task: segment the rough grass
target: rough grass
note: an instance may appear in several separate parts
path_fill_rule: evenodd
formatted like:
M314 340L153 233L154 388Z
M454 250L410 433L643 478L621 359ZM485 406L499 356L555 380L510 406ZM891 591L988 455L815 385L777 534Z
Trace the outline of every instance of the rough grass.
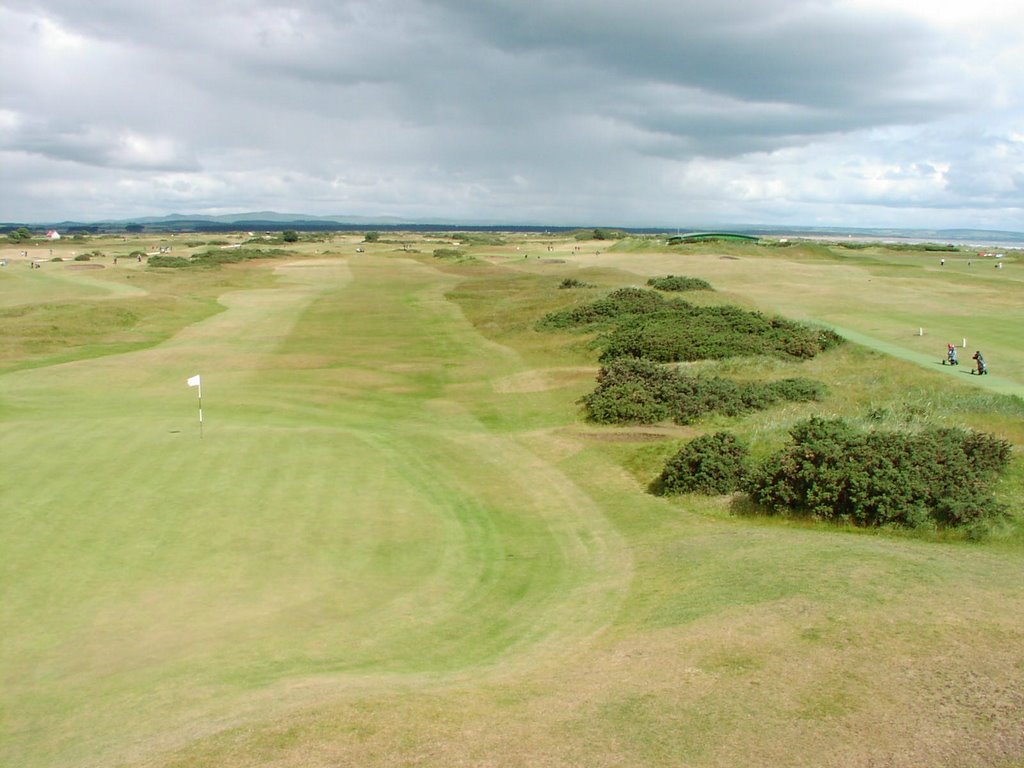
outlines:
M65 353L79 360L0 373L0 499L0 764L23 766L624 766L1007 766L1023 760L1024 549L1018 501L1010 528L980 545L732 515L728 499L656 498L644 492L653 465L693 431L655 426L605 439L581 421L576 400L593 385L592 355L532 326L567 299L559 281L573 275L607 289L637 281L607 265L582 270L572 240L554 246L564 265L524 259L511 245L467 266L413 256L370 245L358 257L344 240L327 245L350 256L194 274L174 285L155 275L148 297L176 296L162 329L170 337L129 353L88 358L71 335ZM913 424L931 418L995 429L1020 445L1024 422L1018 401L853 345L802 364L766 360L730 361L724 374L749 379L806 376L830 382L827 399L719 422L749 434L756 453L782 441L786 427L813 412ZM184 379L202 373L206 432L198 436L195 392ZM999 493L1020 500L1024 478L1019 457ZM216 294L224 311L203 317L190 312ZM725 289L755 304L764 294L735 284ZM0 358L14 368L23 351Z
M992 269L993 261L962 256L946 258L946 266L939 266L940 254L881 250L855 251L811 245L780 249L720 244L687 251L685 258L686 274L707 280L727 299L733 294L765 311L776 312L790 318L816 320L853 332L884 346L887 354L902 354L918 363L926 361L940 371L946 343L968 341L967 353L981 348L990 362L991 387L1001 386L1004 392L1024 396L1024 348L1019 343L1017 329L1024 326L1024 308L1017 299L1024 284L1024 271L1013 263L1000 270ZM583 254L575 262L579 264L620 267L641 280L680 268L681 255L665 252L634 256L628 253ZM969 366L962 363L957 370L948 369L943 373L956 379L968 375Z
M216 299L230 287L269 285L273 282L268 270L238 269L230 276L155 275L138 266L137 262L129 262L125 267L107 269L97 274L68 273L62 264L47 264L37 270L13 270L4 285L4 301L0 303L0 320L5 331L0 337L0 372L42 366L145 348L165 340L178 330L222 310Z

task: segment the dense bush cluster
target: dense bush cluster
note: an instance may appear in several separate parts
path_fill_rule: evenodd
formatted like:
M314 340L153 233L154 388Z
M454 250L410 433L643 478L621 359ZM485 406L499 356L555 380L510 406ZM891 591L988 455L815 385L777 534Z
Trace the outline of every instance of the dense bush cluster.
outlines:
M457 241L462 244L468 246L502 246L507 244L506 238L499 233L489 232L455 232L442 235L448 239Z
M931 428L915 433L860 431L841 420L811 419L792 429L790 445L761 463L751 474L745 486L752 500L773 513L788 512L863 526L967 526L1002 513L988 486L1009 462L1010 444L993 435L950 428Z
M591 327L605 330L597 343L603 347L600 359L606 361L625 356L668 362L726 358L735 356L770 355L803 359L810 358L842 342L842 338L830 330L815 328L779 317L770 317L733 306L699 307L678 299L669 300L651 289L623 288L595 301L546 315L537 326L543 329L586 328Z
M591 284L574 278L564 278L559 285L560 290L561 289L586 288L591 286Z
M151 267L176 268L187 268L201 265L191 259L179 256L159 255L154 255L148 259L148 265Z
M766 408L780 401L803 401L819 399L824 388L816 381L797 378L773 382L739 383L716 377L694 377L647 360L628 358L615 359L600 369L595 390L582 399L588 418L594 422L610 424L640 424L671 420L684 425L712 412L728 415L737 415Z
M671 303L655 291L632 287L628 287L615 290L606 296L588 303L550 313L544 316L537 325L541 329L569 329L609 323L621 318L642 314L655 313L669 307Z
M667 461L661 474L654 484L654 491L660 495L687 493L700 493L710 495L729 494L739 489L746 474L749 458L749 448L734 436L725 432L718 432L710 435L704 435L689 442L676 454Z
M814 328L778 317L768 317L733 306L699 307L681 304L664 311L624 318L599 341L604 346L599 359L606 361L623 356L642 358L663 362L692 361L746 356L769 355L785 358L809 359L841 342L841 338L830 330Z
M728 493L744 490L752 502L770 513L787 513L861 526L962 528L979 533L1005 510L992 495L992 483L1010 461L1010 444L996 436L959 429L931 427L913 432L863 431L840 420L813 418L794 427L789 445L753 466L745 445L733 436L721 432L693 440L668 461L651 488L658 493ZM739 415L784 401L815 401L823 395L823 385L808 379L742 383L715 377L695 377L661 363L760 355L807 359L844 341L837 333L731 306L700 307L641 288L622 288L602 298L545 316L537 326L542 329L584 329L596 333L602 362L595 390L581 399L590 421L611 424L642 424L670 420L686 425L706 414Z
M148 260L149 267L178 268L210 267L256 259L272 258L283 255L295 255L284 249L268 249L242 248L218 249L195 254L188 258L178 256L162 255L151 256Z
M647 281L647 285L662 291L677 292L699 290L713 290L711 284L704 280L699 278L669 275L662 278L651 278Z
M433 255L435 258L448 259L461 259L466 256L466 252L462 250L450 248L438 248L433 251Z

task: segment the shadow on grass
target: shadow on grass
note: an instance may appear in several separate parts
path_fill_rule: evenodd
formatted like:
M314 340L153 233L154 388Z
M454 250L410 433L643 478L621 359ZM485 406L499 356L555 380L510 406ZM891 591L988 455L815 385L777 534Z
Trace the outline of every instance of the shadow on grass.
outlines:
M730 514L737 517L752 518L777 518L782 517L778 514L773 512L768 508L758 504L751 499L746 493L736 493L729 503L728 507Z

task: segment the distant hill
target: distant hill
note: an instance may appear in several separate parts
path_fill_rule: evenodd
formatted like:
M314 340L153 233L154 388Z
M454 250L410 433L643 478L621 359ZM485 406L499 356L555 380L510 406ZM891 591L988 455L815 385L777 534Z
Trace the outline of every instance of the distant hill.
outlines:
M184 221L201 221L213 223L232 224L255 221L280 224L311 223L363 224L372 223L414 223L391 217L372 218L355 216L317 216L304 214L284 213L268 211L216 215L195 215L173 214L167 216L134 218L115 223L132 223L162 225L180 223Z

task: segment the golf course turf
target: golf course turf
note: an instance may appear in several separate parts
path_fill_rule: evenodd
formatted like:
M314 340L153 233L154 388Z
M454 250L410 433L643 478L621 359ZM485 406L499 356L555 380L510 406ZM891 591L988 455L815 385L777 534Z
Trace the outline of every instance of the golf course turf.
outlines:
M1019 264L975 277L948 255L944 273L880 249L832 261L818 250L768 249L751 244L702 244L690 255L620 246L574 252L575 241L551 239L551 253L525 235L507 245L461 246L469 260L434 259L435 240L367 243L342 235L295 245L290 256L211 268L157 270L129 260L86 271L57 262L32 271L15 261L0 274L0 308L8 331L0 362L0 765L23 766L798 766L1018 766L1024 763L1024 470L1024 347L1020 346ZM730 497L655 497L645 488L684 439L725 426L743 431L760 454L780 443L793 422L819 412L902 427L932 421L994 431L1015 444L1014 464L995 490L1010 514L979 543L952 532L863 532L806 521L765 519ZM597 354L579 334L535 331L543 313L665 273L700 276L717 290L700 301L728 301L846 330L853 343L806 362L726 360L713 369L739 377L801 375L827 382L828 398L689 426L606 428L583 422L578 399L593 386ZM993 375L974 378L939 365L947 341L965 337L985 350ZM194 374L202 374L203 431L199 430ZM558 290L566 276L583 278L595 288ZM991 304L970 312L957 302L980 294Z

